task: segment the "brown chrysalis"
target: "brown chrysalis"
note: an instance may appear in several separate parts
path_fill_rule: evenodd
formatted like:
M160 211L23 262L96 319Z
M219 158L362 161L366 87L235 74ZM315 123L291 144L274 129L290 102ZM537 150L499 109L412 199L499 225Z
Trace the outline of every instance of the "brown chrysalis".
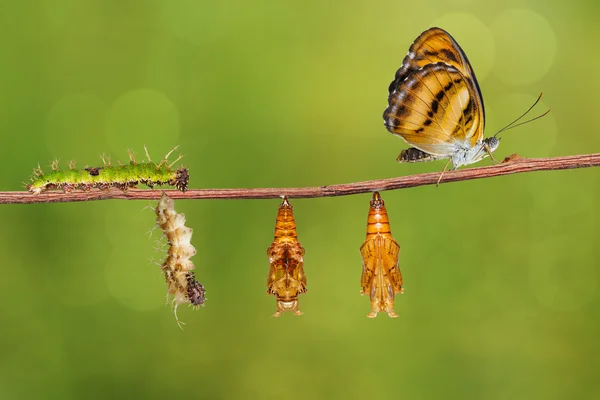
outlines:
M374 192L370 205L367 224L367 236L360 249L363 260L361 283L362 288L361 295L369 294L372 311L366 316L372 318L376 317L378 312L387 312L390 317L395 317L399 316L394 310L394 300L397 293L403 293L401 272L399 268L398 261L400 247L392 236L387 211L383 200L378 192Z
M296 315L304 314L298 309L298 295L306 292L306 278L303 267L303 257L306 252L298 241L293 209L285 196L278 210L274 234L274 241L266 251L269 258L270 268L267 283L267 294L275 295L277 302L277 312L272 315L278 317L285 311L291 311Z

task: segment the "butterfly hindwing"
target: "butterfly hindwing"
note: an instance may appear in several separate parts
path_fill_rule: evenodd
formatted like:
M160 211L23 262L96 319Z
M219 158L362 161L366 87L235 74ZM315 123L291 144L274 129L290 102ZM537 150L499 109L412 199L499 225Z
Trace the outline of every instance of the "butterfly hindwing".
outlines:
M405 141L419 149L433 155L442 156L451 155L460 146L468 145L472 146L483 137L483 111L479 96L474 87L461 71L447 64L439 62L434 64L428 64L402 81L389 99L389 105L384 114L385 125L390 132L403 137Z

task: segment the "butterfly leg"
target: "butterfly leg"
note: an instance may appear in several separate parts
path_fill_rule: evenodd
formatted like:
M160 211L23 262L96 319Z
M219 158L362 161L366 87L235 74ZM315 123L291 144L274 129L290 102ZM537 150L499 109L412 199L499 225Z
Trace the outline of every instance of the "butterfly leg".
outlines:
M440 182L444 174L447 170L450 162L451 160L451 158L450 158L445 165L445 166L438 179L436 183L436 187L439 187Z
M484 149L489 156L491 160L492 160L494 164L498 164L499 163L494 157L489 147L489 146L484 144Z

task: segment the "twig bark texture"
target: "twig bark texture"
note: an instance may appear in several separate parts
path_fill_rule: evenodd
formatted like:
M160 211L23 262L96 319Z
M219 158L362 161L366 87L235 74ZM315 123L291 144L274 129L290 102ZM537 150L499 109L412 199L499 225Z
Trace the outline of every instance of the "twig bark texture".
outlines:
M185 192L174 190L146 190L134 189L123 192L117 189L106 191L97 190L86 192L76 191L68 193L56 192L49 192L36 195L24 191L18 192L0 192L0 204L15 204L86 201L114 199L139 200L158 200L164 191L173 199L264 199L277 198L285 195L291 198L309 198L343 196L370 192L400 189L435 184L438 180L440 172L412 175L386 179L304 188L244 188L222 189L192 189ZM502 163L492 166L465 169L446 172L439 183L445 183L492 177L527 172L595 167L600 166L600 154L593 154L546 158L522 158L515 154L506 158Z

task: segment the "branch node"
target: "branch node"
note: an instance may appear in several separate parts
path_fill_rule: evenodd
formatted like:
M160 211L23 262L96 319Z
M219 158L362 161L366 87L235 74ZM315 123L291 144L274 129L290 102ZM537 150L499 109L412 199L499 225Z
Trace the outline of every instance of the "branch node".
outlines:
M503 164L514 162L518 162L524 159L516 153L513 154L508 156L504 158L504 160L500 163Z

